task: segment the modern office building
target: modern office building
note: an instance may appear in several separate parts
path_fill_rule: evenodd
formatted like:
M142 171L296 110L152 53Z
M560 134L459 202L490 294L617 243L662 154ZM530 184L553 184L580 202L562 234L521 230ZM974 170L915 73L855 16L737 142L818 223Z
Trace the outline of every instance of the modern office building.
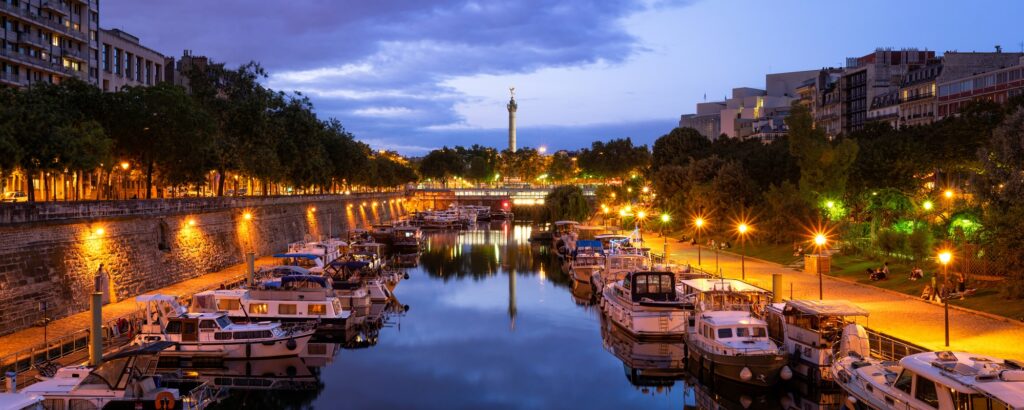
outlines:
M99 84L99 73L97 68L99 19L98 0L0 0L0 24L3 28L0 44L0 83L8 86L23 87L36 82L58 83L67 78L77 78L92 84Z
M101 46L100 51L101 78L101 87L104 92L115 92L126 86L150 86L164 81L164 69L165 57L160 53L142 45L137 37L118 29L100 29Z
M685 114L681 116L679 123L679 127L686 127L695 129L702 135L713 141L721 135L721 120L720 113L726 106L725 101L719 101L715 102L705 102L697 104L697 110L696 114Z

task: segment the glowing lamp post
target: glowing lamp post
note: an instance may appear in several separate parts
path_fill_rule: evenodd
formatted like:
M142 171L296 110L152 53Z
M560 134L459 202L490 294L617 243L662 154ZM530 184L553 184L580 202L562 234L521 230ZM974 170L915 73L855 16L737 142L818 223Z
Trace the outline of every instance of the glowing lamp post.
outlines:
M740 223L737 227L737 232L739 235L741 243L741 279L745 281L745 241L746 235L751 228L745 223Z
M822 233L817 233L814 238L814 243L818 251L818 257L816 263L817 267L817 271L819 279L819 300L823 300L823 276L821 268L822 258L822 251L823 247L827 244L827 237Z
M696 237L698 256L698 267L701 267L702 262L701 259L701 247L700 234L705 222L705 221L702 217L698 217L694 219L694 225L696 233Z
M948 284L948 265L952 258L952 252L945 250L938 253L938 259L943 268L943 276ZM945 346L949 347L949 317L948 296L944 296L942 299L944 307L945 342Z
M667 250L667 243L666 228L671 219L670 215L667 213L663 213L660 218L662 223L663 248L663 253L664 263L668 263Z
M641 246L643 245L643 236L642 232L643 226L642 227L643 222L646 217L646 211L641 210L636 213L636 223L635 227L636 227L638 231L640 236Z

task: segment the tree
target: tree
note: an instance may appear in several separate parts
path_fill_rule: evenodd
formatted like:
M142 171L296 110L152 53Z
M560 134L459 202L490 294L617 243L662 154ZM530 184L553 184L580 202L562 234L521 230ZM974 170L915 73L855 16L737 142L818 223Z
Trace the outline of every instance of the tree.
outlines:
M693 160L705 157L711 154L711 141L692 128L681 127L673 129L669 134L664 135L656 140L653 146L651 163L652 169L656 170L669 165L677 165L684 166Z
M593 142L590 149L582 149L578 156L578 165L582 171L592 177L601 178L624 178L631 173L643 169L650 163L651 155L646 146L634 146L630 138L614 139L607 142L597 141Z
M764 215L763 222L767 239L775 243L783 243L800 241L806 234L801 226L807 226L813 218L813 209L801 196L796 186L787 180L780 185L772 185L764 194Z
M495 149L475 144L468 149L461 147L456 147L456 151L458 151L463 158L463 163L466 167L464 174L465 178L475 182L480 183L493 180L496 171L498 166L498 153Z
M462 157L457 150L444 147L443 148L430 151L421 161L419 165L419 172L422 177L436 179L446 185L448 180L452 177L462 175L466 167Z
M1004 123L997 128L988 144L979 151L978 158L982 168L979 178L977 190L979 197L985 201L985 239L987 252L991 257L996 272L1009 276L1010 282L1006 289L1007 295L1014 298L1024 298L1024 251L1024 230L1019 229L1024 222L1024 181L1021 177L1024 172L1024 109L1019 109L1005 119Z
M557 187L545 196L545 206L548 211L547 215L552 221L557 220L568 220L583 221L590 215L591 211L590 207L584 196L581 187L574 185L565 185Z
M499 168L502 174L507 178L517 179L524 182L532 182L543 173L546 167L545 163L545 159L536 149L528 147L522 147L514 152L507 150L502 151L499 162Z
M839 197L845 194L850 168L856 158L858 150L856 142L851 139L841 139L835 143L828 140L822 130L813 126L813 121L808 108L794 103L791 113L785 120L789 130L789 145L791 154L796 158L801 171L799 185L801 193L807 199L812 201L824 197Z
M576 176L577 170L575 160L566 151L559 151L550 156L546 172L550 180L556 183L561 183L566 182Z

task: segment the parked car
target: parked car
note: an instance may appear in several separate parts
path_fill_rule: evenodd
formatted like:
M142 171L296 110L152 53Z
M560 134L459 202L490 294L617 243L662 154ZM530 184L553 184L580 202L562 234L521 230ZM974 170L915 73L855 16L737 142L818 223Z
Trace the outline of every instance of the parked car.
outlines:
M28 197L26 193L19 191L10 191L4 193L0 202L10 203L21 202L28 202Z

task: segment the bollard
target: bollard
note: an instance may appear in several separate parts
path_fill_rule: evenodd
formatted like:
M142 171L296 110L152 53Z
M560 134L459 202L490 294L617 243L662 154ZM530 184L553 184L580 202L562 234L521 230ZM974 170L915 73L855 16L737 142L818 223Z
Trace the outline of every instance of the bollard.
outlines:
M252 286L254 282L254 276L255 252L247 252L246 257L247 285Z
M89 360L90 365L96 367L102 363L103 346L102 319L102 292L92 292L91 307L92 323L89 337L90 341Z
M783 285L783 275L780 273L772 273L772 299L773 303L779 303L783 301L782 297Z
M17 373L13 371L9 371L5 373L6 389L7 393L17 393Z

